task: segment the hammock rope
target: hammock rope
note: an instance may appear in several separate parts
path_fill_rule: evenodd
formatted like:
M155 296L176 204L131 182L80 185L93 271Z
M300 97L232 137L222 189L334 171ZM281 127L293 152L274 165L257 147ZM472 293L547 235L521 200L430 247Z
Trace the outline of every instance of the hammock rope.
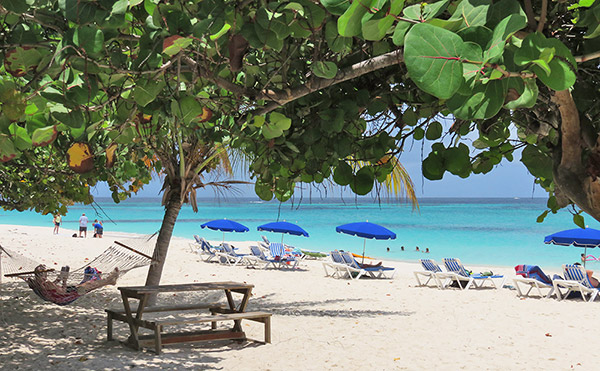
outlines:
M66 265L59 270L48 268L41 264L16 252L0 246L1 262L1 270L4 277L23 279L36 294L44 300L60 305L66 305L91 291L103 286L116 284L118 278L133 269L149 265L156 261L155 257L151 255L156 243L157 234L115 242L106 250L86 264L79 268L72 270Z

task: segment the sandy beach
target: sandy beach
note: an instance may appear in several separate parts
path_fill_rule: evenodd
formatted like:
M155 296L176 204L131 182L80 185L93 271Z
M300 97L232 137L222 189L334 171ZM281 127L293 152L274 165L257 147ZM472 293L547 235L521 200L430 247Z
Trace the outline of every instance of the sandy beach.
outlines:
M580 300L520 299L512 289L444 290L416 286L413 270L422 270L418 264L386 261L384 265L393 266L398 270L392 280L362 279L358 281L325 277L321 261L304 260L299 270L289 271L248 269L204 262L188 248L192 239L173 238L161 284L220 281L246 282L255 285L248 309L272 312L272 345L249 342L220 341L166 346L159 356L148 350L135 351L116 341L106 342L106 308L122 308L121 297L115 285L101 288L64 307L43 302L21 281L3 279L0 289L0 370L54 369L64 370L181 369L302 370L345 369L402 370L438 369L443 370L571 369L592 370L598 368L595 352L600 325L596 317L597 303L586 303ZM104 239L72 238L73 231L62 229L59 235L52 235L52 227L29 227L0 224L1 245L55 269L65 264L78 268L102 252L116 239L123 238L125 234L106 232ZM144 285L148 268L139 268L122 277L117 286ZM463 261L466 266L476 272L492 269L511 278L515 276L513 267L473 266ZM250 338L262 339L262 325L244 321L244 330ZM129 328L118 322L115 327L116 338L126 338ZM243 251L254 241L239 245Z

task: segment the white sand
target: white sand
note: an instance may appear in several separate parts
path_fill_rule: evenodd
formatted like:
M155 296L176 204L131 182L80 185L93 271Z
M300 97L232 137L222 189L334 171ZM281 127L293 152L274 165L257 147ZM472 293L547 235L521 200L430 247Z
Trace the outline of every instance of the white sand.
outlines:
M396 267L397 272L393 280L362 279L358 281L326 278L320 261L304 261L299 271L255 270L203 262L188 249L189 240L173 239L161 284L233 280L246 282L256 285L248 309L272 312L272 344L238 343L229 341L168 345L159 356L150 351L135 351L116 341L106 342L106 319L104 308L121 306L119 290L112 286L96 290L65 308L46 303L34 295L23 282L4 279L0 289L0 369L106 370L139 369L206 369L277 370L369 369L516 370L528 368L552 370L582 369L591 370L598 368L597 354L600 323L597 318L598 303L586 303L579 300L519 299L514 290L502 289L459 290L416 287L412 271L420 270L418 264L385 262ZM1 245L55 268L68 263L71 267L79 267L109 246L117 234L106 233L104 239L78 239L70 237L73 231L62 229L59 235L52 235L52 228L0 225ZM148 268L139 268L120 278L118 286L143 285ZM262 325L244 321L243 326L249 337L263 340ZM129 331L123 323L115 322L115 335L123 339ZM513 267L494 268L494 272L514 277ZM468 267L477 272L490 267Z

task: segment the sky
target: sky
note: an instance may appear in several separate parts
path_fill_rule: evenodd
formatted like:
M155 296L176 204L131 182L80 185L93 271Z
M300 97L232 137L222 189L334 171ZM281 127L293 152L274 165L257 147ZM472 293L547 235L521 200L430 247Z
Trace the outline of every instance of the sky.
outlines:
M417 197L422 198L452 197L461 198L483 198L500 197L517 198L546 197L547 193L540 187L534 184L534 179L528 172L526 168L520 161L520 153L515 154L513 162L509 162L505 159L488 174L473 174L469 177L464 179L446 172L442 180L430 181L421 176L421 146L418 141L409 151L402 154L401 160L413 181ZM199 190L198 198L229 197L256 197L253 185L238 185L234 194L230 193L223 195L217 195L213 189ZM135 197L160 197L161 181L156 179L139 192ZM327 196L335 198L344 197L354 197L349 187L339 187L335 189L328 189ZM92 192L95 197L110 197L110 192L105 185L100 185ZM236 179L249 180L249 176L239 169ZM313 188L313 197L325 197L325 193ZM426 143L424 148L425 158L430 144Z

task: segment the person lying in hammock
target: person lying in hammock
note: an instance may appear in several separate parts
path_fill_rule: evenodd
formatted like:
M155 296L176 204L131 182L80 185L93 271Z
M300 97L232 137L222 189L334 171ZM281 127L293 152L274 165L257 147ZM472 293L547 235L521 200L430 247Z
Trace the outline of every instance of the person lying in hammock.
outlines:
M38 265L34 270L34 277L28 279L29 286L40 296L46 300L53 302L60 305L69 303L83 295L93 290L104 286L116 284L120 272L116 267L105 279L88 280L74 286L67 286L66 281L67 272L63 269L57 279L53 281L48 280L47 276L48 268L43 265Z

